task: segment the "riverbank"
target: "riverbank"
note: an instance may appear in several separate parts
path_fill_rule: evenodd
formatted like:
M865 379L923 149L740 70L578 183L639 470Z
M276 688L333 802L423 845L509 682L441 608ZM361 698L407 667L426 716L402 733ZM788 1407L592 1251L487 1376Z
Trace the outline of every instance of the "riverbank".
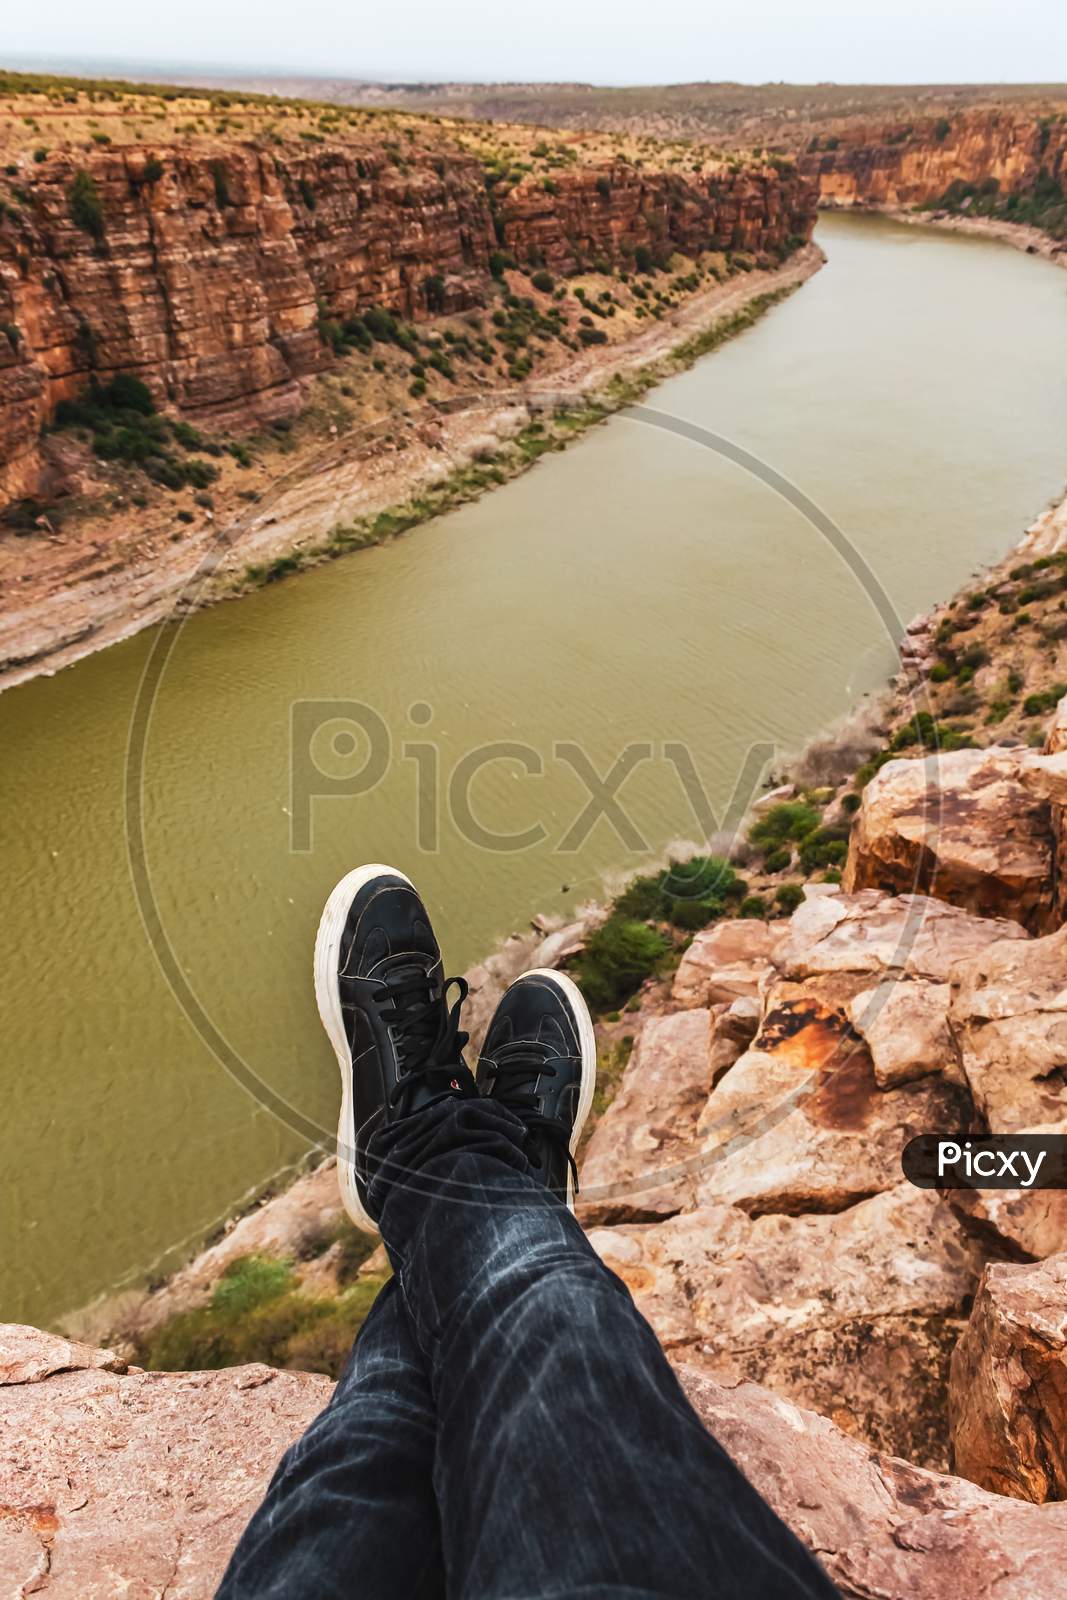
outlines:
M929 227L945 232L1000 241L1028 254L1040 256L1061 267L1067 267L1067 243L1053 238L1038 227L985 217L971 217L947 211L918 209L867 202L843 204L824 199L819 202L820 212L874 214L912 226Z
M826 259L818 247L809 243L774 270L752 269L686 295L683 303L650 323L626 321L624 336L564 360L557 353L539 364L536 378L498 393L482 389L468 397L414 407L405 418L381 417L337 437L324 448L314 436L279 478L275 462L243 475L228 504L217 495L215 509L177 536L169 521L113 542L103 529L72 547L62 534L47 534L45 544L4 537L3 566L8 602L0 622L0 689L47 674L184 610L241 594L306 566L386 540L520 474L549 449L557 449L738 332L816 272ZM514 287L530 287L518 273ZM254 509L239 509L251 496Z

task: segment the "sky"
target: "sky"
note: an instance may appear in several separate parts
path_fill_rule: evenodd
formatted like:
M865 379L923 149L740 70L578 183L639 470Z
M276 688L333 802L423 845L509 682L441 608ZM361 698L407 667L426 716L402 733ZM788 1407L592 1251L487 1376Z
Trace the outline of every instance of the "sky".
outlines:
M744 82L1047 82L1067 79L1067 4L1059 0L899 0L870 5L861 0L674 0L662 9L651 0L412 0L386 5L354 0L183 0L175 6L148 6L141 0L50 0L40 7L9 1L0 20L0 64L17 65L26 56L151 65L260 70L399 80L565 80L609 84L733 80Z

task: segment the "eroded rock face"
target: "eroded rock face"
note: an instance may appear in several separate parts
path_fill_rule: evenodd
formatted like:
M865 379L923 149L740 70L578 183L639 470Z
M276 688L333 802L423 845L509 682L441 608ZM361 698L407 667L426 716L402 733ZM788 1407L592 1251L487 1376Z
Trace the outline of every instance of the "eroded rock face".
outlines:
M1054 919L1052 823L1048 800L1022 782L1020 752L993 748L940 753L920 759L889 761L867 784L852 833L844 881L847 892L877 887L888 892L932 894L982 917L1011 917L1033 932L1047 931Z
M678 1374L699 1415L778 1513L819 1556L845 1600L1008 1600L1067 1600L1067 1504L1036 1506L988 1493L960 1478L933 1472L872 1450L838 1430L830 1421L752 1383L726 1386L701 1370L682 1365Z
M759 1032L753 1044L712 1090L699 1117L700 1155L697 1191L699 1203L727 1202L755 1216L768 1212L837 1211L899 1182L901 1154L908 1140L921 1132L968 1125L968 1095L936 1074L889 1089L880 1087L869 1050L850 1022L849 1009L864 980L857 975L836 975L799 984L779 981L768 988Z
M384 142L283 153L231 141L197 148L133 145L51 157L31 169L22 208L0 231L0 321L19 330L17 342L0 337L0 504L35 491L42 471L38 435L60 399L78 394L92 372L105 380L117 371L135 371L162 406L230 422L277 415L299 404L301 379L329 364L329 352L317 329L321 313L339 320L375 305L415 319L483 303L497 238L482 162L443 139L441 149L406 148L402 163ZM544 260L563 273L598 260L632 263L636 248L776 252L790 239L808 239L814 220L814 190L808 180L772 167L732 170L724 164L720 175L700 181L621 165L561 173L553 194L532 181L516 186L499 212L502 243L524 265ZM70 194L77 173L87 174L100 201L98 237L72 221Z
M871 204L910 207L939 199L953 182L980 184L995 178L1001 195L1032 190L1042 168L1058 172L1066 136L1060 125L1047 126L1034 114L1000 107L956 112L949 118L909 118L906 127L854 118L834 124L834 149L825 148L826 140L817 138L814 147L798 157L801 168L817 180L822 201L845 206Z
M959 964L953 972L950 1020L959 1045L962 1066L976 1103L993 1133L1015 1133L1038 1128L1067 1130L1067 927L1044 938L1026 942L997 942L972 959Z
M813 1406L846 1430L874 1445L928 1465L948 1465L944 1420L949 1361L976 1279L976 1270L949 1207L937 1195L903 1184L835 1215L765 1216L752 1220L737 1207L708 1205L655 1225L594 1229L590 1239L610 1267L624 1280L671 1356L705 1363L713 1370L762 1382L799 1403Z
M649 1019L642 1029L619 1091L593 1132L582 1167L578 1216L587 1224L670 1216L695 1198L695 1178L689 1168L696 1122L711 1088L711 1015L707 1009L691 1009Z
M953 1355L950 1398L956 1471L989 1490L1037 1503L1067 1499L1067 1253L1030 1266L995 1264L985 1270L966 1331Z
M737 998L756 996L761 981L771 967L770 953L780 935L780 929L760 919L738 919L719 922L697 933L679 963L672 988L672 1004L679 1008L704 1007L721 1003L729 1004Z

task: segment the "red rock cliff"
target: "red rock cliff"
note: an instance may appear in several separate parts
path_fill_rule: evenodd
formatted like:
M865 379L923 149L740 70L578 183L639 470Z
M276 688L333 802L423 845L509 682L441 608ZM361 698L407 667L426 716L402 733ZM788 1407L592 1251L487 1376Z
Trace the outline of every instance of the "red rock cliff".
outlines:
M791 235L807 239L813 223L814 188L790 169L731 170L690 180L624 166L567 172L551 187L522 183L493 210L481 162L457 150L440 154L327 148L284 159L251 143L204 151L133 146L48 158L27 176L19 210L0 221L0 505L36 491L39 469L37 441L57 402L82 390L90 374L134 373L147 383L161 407L235 422L296 407L300 380L331 360L317 332L320 312L343 316L376 305L416 318L481 302L489 282L490 254L499 244L525 265L543 259L562 273L601 258L619 264L642 245L666 251L729 248L775 252ZM71 196L76 177L99 207L96 224L73 218Z
M802 171L817 182L821 202L847 205L860 203L911 206L939 199L953 182L978 185L995 178L1002 195L1031 192L1043 172L1062 186L1067 165L1067 122L1004 109L965 112L949 118L924 118L911 124L849 121L837 125L833 134L812 140L814 146L798 158Z

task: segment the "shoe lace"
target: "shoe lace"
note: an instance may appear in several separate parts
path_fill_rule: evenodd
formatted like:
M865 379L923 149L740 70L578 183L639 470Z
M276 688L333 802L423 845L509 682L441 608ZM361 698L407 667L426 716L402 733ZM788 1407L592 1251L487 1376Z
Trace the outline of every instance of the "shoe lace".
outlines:
M559 1148L565 1157L571 1174L575 1194L579 1192L577 1166L570 1148L571 1127L561 1118L549 1116L539 1109L535 1083L540 1076L556 1077L558 1071L552 1060L558 1056L552 1046L538 1040L520 1039L499 1046L492 1057L483 1060L483 1071L497 1087L497 1097L525 1123L527 1135L540 1135ZM539 1166L539 1161L535 1155L530 1158Z
M401 960L381 981L387 986L380 1012L392 1031L402 1075L390 1092L390 1105L396 1107L417 1081L442 1094L450 1090L469 1096L477 1093L473 1078L461 1055L470 1035L459 1027L461 1009L469 991L465 978L448 978L438 992L431 973L412 966L409 958ZM459 995L450 1007L447 1003L448 991L455 986Z

